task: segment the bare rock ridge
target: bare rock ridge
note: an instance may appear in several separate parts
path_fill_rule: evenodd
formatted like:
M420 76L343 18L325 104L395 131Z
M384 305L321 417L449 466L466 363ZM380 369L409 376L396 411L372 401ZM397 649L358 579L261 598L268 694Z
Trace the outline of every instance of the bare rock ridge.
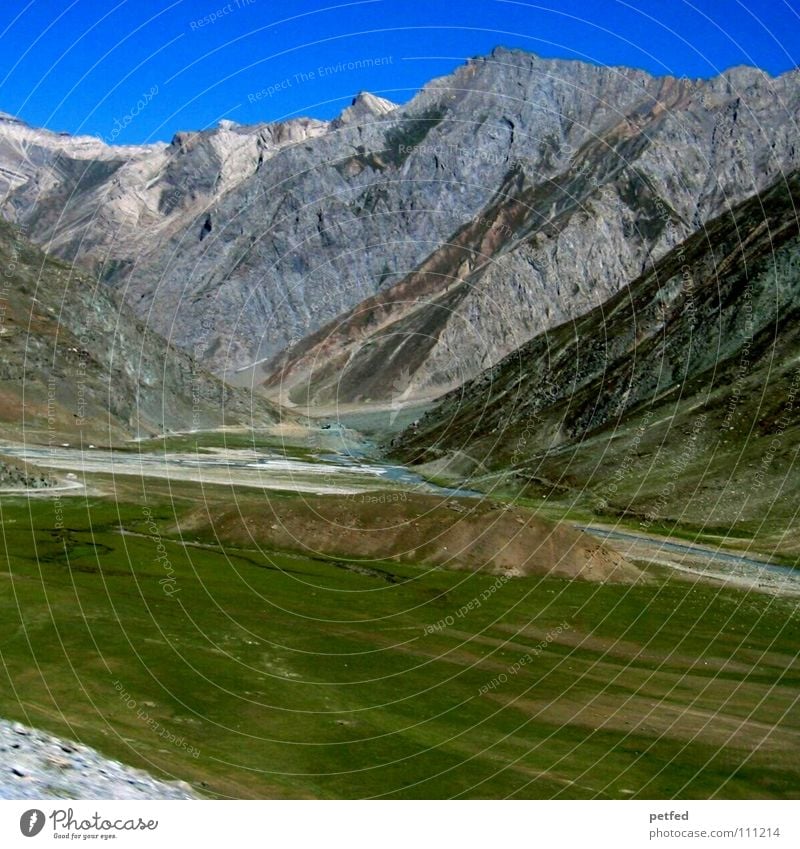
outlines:
M111 146L94 136L74 136L64 133L57 133L32 127L22 120L0 111L0 196L8 201L10 193L22 187L48 194L68 175L58 171L59 164L69 167L68 163L83 163L85 167L96 167L100 163L111 163L109 168L113 169L116 164L147 156L163 148L163 144L132 146Z
M179 134L170 145L131 150L109 147L93 158L56 145L49 135L28 139L21 147L37 165L27 171L19 165L19 143L0 143L0 166L19 175L9 185L2 212L58 256L84 263L119 292L150 325L219 374L295 403L359 402L434 396L478 374L539 333L606 300L705 223L799 165L796 143L800 98L798 70L773 78L753 68L735 68L709 81L651 76L643 71L540 58L524 51L499 48L428 84L403 107L363 93L332 123L305 119L246 127L227 123L213 130Z

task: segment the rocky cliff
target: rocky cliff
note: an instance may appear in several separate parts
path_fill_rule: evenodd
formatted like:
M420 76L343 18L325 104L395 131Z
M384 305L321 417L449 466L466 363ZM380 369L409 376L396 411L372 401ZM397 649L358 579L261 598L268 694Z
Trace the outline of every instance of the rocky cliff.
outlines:
M158 331L221 374L298 402L384 400L436 395L485 369L534 335L605 300L709 219L762 188L799 161L795 143L800 100L797 71L774 79L752 68L735 68L712 80L655 78L642 71L539 58L523 51L499 48L432 82L403 107L363 93L339 118L329 123L305 119L248 128L227 123L211 131L180 134L167 146L128 150L111 148L90 159L67 150L54 157L60 178L16 177L2 209L63 258L91 264Z

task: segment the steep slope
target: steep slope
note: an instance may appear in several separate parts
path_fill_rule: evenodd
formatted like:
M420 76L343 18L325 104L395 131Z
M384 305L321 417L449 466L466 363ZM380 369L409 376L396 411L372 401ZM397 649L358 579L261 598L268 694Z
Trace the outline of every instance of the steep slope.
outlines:
M766 191L716 219L673 250L621 293L582 317L540 335L494 367L443 398L436 408L397 440L394 449L409 462L423 462L458 457L463 468L468 457L474 469L509 471L516 485L534 494L587 496L598 511L639 515L649 522L686 517L724 524L771 515L791 519L795 512L800 470L796 461L800 437L800 245L798 222L800 172L795 171Z
M325 403L340 393L345 401L433 395L488 366L539 332L606 299L704 222L766 185L797 161L796 125L800 104L796 72L774 79L754 69L738 68L710 81L652 77L642 71L539 58L523 51L498 49L429 84L403 108L364 93L331 124L303 120L255 127L226 125L215 131L177 136L171 145L129 162L65 204L72 190L37 192L27 184L13 190L4 209L63 256L101 263L104 275L153 326L220 373L237 374L241 383L259 382L278 371L268 390ZM266 362L333 320L321 345L303 345L267 366ZM364 388L360 376L375 373L382 377Z
M539 332L602 302L709 218L768 184L798 157L789 131L798 116L796 73L771 81L753 69L737 69L709 82L635 77L632 72L566 63L544 63L518 53L497 52L476 75L492 80L488 115L511 122L517 148L509 151L501 181L482 207L397 284L358 305L259 370L256 377L281 398L303 404L396 401L435 396L480 372ZM546 116L557 119L555 127L541 119L527 126L508 110L514 82ZM454 118L448 117L428 135L418 152L437 159L449 153L442 126ZM495 155L499 146L485 141L483 126L470 141L474 159ZM523 82L515 77L526 62L530 76ZM619 92L614 75L625 78L628 87ZM473 99L468 103L473 116L482 112ZM527 133L528 151L515 139Z
M42 253L10 225L0 222L0 264L4 271L0 295L0 430L8 438L33 441L106 440L173 429L188 429L230 424L268 425L278 419L278 410L262 399L252 399L248 393L227 387L217 378L202 370L184 353L173 348L117 301L106 287L69 266Z

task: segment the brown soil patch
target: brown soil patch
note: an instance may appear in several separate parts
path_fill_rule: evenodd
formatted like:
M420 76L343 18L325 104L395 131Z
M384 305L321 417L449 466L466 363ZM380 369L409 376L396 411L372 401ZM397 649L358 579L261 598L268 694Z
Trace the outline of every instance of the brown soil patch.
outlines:
M242 504L211 517L202 509L182 521L178 530L187 531L213 524L218 539L242 545L254 543L314 555L395 561L516 576L547 575L596 581L634 582L643 573L606 545L566 525L547 522L524 508L500 509L492 502L463 499L445 501L435 496L410 496L402 502L398 493L373 493L361 496L317 496L309 498L272 498L257 509Z

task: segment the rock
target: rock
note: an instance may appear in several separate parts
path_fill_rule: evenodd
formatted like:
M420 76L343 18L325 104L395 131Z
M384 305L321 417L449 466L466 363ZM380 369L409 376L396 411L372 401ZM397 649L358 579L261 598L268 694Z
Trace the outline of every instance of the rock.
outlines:
M184 799L199 798L186 782L169 782L156 779L144 772L106 758L98 752L23 726L17 722L13 724L0 720L0 749L7 745L10 739L19 740L14 762L0 773L0 799ZM71 760L52 754L57 751L76 753Z

